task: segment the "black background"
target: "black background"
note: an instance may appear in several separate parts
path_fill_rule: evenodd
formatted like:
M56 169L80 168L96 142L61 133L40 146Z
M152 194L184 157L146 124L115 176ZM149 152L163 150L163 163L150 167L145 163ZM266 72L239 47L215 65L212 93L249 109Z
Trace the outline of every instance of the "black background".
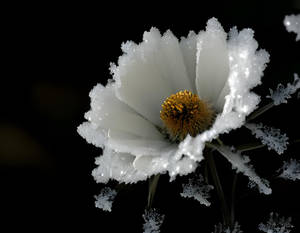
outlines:
M259 45L270 53L270 61L263 78L263 85L254 90L265 97L269 92L268 88L275 88L278 82L286 83L292 81L294 72L300 73L300 55L299 42L295 43L295 34L287 32L282 22L285 15L299 12L300 2L296 1L227 1L223 3L202 1L164 4L151 2L94 5L81 3L13 5L3 9L5 14L2 24L3 73L1 77L0 168L0 199L1 225L10 227L9 233L16 229L44 231L49 230L63 231L102 232L142 232L142 218L147 198L147 182L142 182L124 189L117 197L111 213L102 212L94 207L94 197L104 186L94 182L91 172L94 167L94 157L101 155L101 150L89 144L77 134L76 127L84 121L83 115L89 108L90 101L88 93L96 83L105 84L110 75L108 70L110 62L116 62L121 53L120 47L121 43L130 40L140 43L144 31L156 26L163 32L170 28L177 37L186 36L190 30L198 31L204 29L208 19L214 16L220 21L226 32L235 25L239 29L252 27ZM291 182L271 178L272 174L280 167L283 159L291 157L299 158L299 144L291 146L283 157L263 149L248 153L257 171L263 177L270 178L273 192L272 196L265 196L247 188L247 178L239 176L237 194L237 218L245 232L254 232L258 223L268 218L269 212L276 211L286 216L292 216L295 226L300 221L299 182ZM168 183L168 176L162 176L158 189L154 204L166 217L161 232L213 232L213 225L220 221L220 208L216 194L212 194L212 207L200 206L196 201L183 199L179 195L181 188L181 182L186 178L179 178L176 182ZM299 100L293 99L287 104L283 104L256 120L281 129L292 139L300 137L299 124ZM226 195L230 193L233 172L229 163L220 156L216 155L217 164ZM236 146L243 141L255 140L246 130L240 129L223 139ZM109 186L114 187L115 183L110 181ZM249 135L245 139L239 135Z

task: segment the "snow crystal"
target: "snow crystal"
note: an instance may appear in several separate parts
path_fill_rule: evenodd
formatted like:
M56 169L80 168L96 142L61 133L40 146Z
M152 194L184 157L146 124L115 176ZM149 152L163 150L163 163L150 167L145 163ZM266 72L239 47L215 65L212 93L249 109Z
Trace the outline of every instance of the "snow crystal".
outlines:
M143 228L144 232L142 233L158 233L160 232L160 228L162 224L164 219L164 215L159 214L156 210L156 209L145 210L145 214L143 214L143 216L145 223L143 224Z
M106 188L103 188L98 196L95 196L96 199L95 204L96 207L102 209L102 210L111 212L112 204L114 200L117 193L116 191L108 187L104 187Z
M282 103L287 103L287 99L291 98L291 95L295 93L300 87L300 81L299 77L295 72L294 77L294 81L291 85L289 82L285 88L281 83L278 85L276 90L274 92L271 88L270 91L270 95L267 96L267 98L271 98L273 100L274 104L274 105L278 105ZM299 92L298 95L299 97Z
M290 161L284 161L284 164L281 170L282 170L282 174L278 176L281 177L285 179L289 179L295 181L296 179L300 180L300 162L295 160L296 159L290 159Z
M291 15L285 16L284 20L284 24L288 32L293 32L297 34L296 41L299 41L300 39L300 14L296 15Z
M278 154L282 154L287 148L288 142L288 138L285 134L281 134L280 129L272 128L273 127L264 126L261 124L255 124L249 123L245 125L245 126L252 131L252 134L257 138L261 140L262 144L266 145L270 151L271 149L275 150Z
M238 222L235 222L233 229L231 229L228 227L227 227L220 223L216 225L215 226L214 232L212 233L243 233L243 232L240 228L240 224L239 226Z
M266 224L262 223L259 224L258 229L261 231L268 233L289 233L294 226L291 223L291 217L287 218L283 217L281 217L276 213L271 212L270 215L270 217L267 223Z
M182 185L183 189L182 193L180 194L182 197L189 198L193 198L198 201L202 204L207 205L205 206L210 206L211 203L206 199L210 197L209 192L212 188L213 190L213 186L209 185L206 184L202 175L199 175L199 176L192 178L189 179L188 183Z
M248 157L244 156L241 155L240 152L232 152L229 146L216 146L215 148L226 158L227 158L229 162L231 162L233 169L237 169L238 172L242 172L244 175L248 176L251 182L257 184L258 187L260 192L266 194L266 195L271 194L272 191L267 180L263 179L260 178L254 171L252 167L248 164L250 160L249 159Z

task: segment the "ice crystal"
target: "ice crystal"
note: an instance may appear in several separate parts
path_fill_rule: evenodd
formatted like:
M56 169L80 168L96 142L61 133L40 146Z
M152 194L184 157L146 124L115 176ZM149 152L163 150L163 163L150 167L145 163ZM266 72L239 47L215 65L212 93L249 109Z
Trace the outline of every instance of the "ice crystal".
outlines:
M99 195L94 197L96 198L95 205L96 207L102 209L102 210L111 212L112 204L117 193L116 191L108 187L104 187L101 191Z
M207 205L205 206L210 206L211 203L207 200L210 196L209 193L212 188L213 190L213 186L206 184L202 175L200 175L192 179L191 177L188 182L188 183L182 185L183 189L182 193L180 194L182 197L189 198L193 198L198 201L202 204Z
M143 214L143 217L145 222L143 226L143 233L158 233L160 232L160 228L162 224L164 219L164 215L160 214L156 211L156 209L145 210L145 214Z
M294 159L290 159L290 161L284 161L284 164L281 170L282 170L281 176L280 174L279 177L281 177L285 179L293 180L294 181L298 179L299 181L300 179L300 162Z
M285 16L284 23L285 26L288 32L293 32L297 34L296 41L299 41L300 39L300 14L296 15L291 15Z
M243 232L240 228L240 224L239 226L238 222L235 222L233 229L231 229L228 227L227 227L220 223L216 225L215 224L214 232L212 233L243 233Z
M287 99L291 98L291 95L295 93L300 87L300 81L299 77L295 72L294 76L294 80L292 84L288 83L286 87L280 83L277 87L277 88L274 92L271 88L270 91L270 95L267 96L267 98L271 98L273 100L274 104L274 105L278 105L282 103L287 103ZM299 92L298 95L299 97Z
M245 175L248 176L251 183L251 187L255 184L256 184L260 192L265 194L267 195L271 194L272 191L267 180L263 179L260 178L255 172L251 165L249 165L250 159L246 156L242 156L239 151L235 152L231 151L230 147L226 146L216 146L216 149L232 164L232 168L237 170L237 172L241 172Z
M281 134L280 129L278 129L262 125L263 124L253 124L247 123L249 124L244 125L253 132L251 133L257 138L261 140L262 144L266 145L270 151L271 149L275 150L278 154L282 154L287 148L288 142L288 138L285 134Z
M294 226L291 223L291 217L285 218L286 217L281 217L276 213L271 212L270 215L270 217L267 223L260 223L258 227L259 230L268 233L289 233Z

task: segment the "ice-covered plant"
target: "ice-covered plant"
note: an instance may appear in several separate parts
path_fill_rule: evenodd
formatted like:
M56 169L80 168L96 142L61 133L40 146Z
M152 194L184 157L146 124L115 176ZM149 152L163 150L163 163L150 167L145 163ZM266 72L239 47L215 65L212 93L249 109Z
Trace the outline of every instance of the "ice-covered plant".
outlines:
M215 232L242 233L234 217L234 205L229 206L223 192L214 160L214 153L218 152L231 164L233 169L249 178L251 187L257 187L262 194L271 194L272 190L268 181L257 175L249 158L244 152L266 146L281 155L287 148L289 138L278 129L253 122L257 117L273 107L285 102L300 89L299 77L295 73L295 81L285 87L280 83L275 91L270 90L271 103L260 107L261 97L251 90L261 83L261 79L269 59L268 52L259 48L252 29L244 29L240 31L234 26L227 34L216 18L212 18L207 21L206 29L198 33L190 32L187 37L178 38L169 30L162 35L157 28L152 28L143 34L143 41L139 44L129 41L122 44L123 55L119 57L118 64L111 64L111 73L113 77L106 86L97 84L90 93L91 101L91 109L85 115L86 121L78 127L78 133L90 143L103 149L103 154L96 159L97 168L92 173L97 182L106 183L111 179L126 184L150 179L147 210L143 216L145 221L144 232L158 233L164 218L151 208L160 173L167 173L172 181L178 176L194 173L199 166L205 161L211 173L211 180L214 186L207 184L202 175L197 174L182 186L183 190L180 196L193 198L209 207L208 194L214 187L221 201L223 223L215 227ZM223 143L222 136L242 127L248 128L263 144L233 148ZM105 190L97 197L96 206L109 211L116 192L111 190ZM290 178L298 175L298 167L293 163L284 165L281 177ZM232 190L234 196L235 183Z

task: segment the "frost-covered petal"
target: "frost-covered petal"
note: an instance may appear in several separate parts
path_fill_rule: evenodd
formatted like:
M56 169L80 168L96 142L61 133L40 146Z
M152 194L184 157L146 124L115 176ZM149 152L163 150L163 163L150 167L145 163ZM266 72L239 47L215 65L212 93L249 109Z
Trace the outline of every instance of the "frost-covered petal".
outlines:
M161 105L166 98L177 91L186 89L191 91L191 84L187 74L182 55L177 38L168 30L162 37L157 29L153 28L148 32L144 33L143 42L138 45L125 46L123 50L125 54L119 58L118 65L111 68L114 78L118 82L117 93L119 98L130 106L143 116L160 127L162 123L159 116Z
M118 152L126 153L130 153L136 156L149 155L154 155L158 156L158 155L162 156L165 152L167 153L171 150L177 147L175 146L177 145L171 145L168 141L164 140L155 140L143 138L133 134L129 134L121 131L110 130L108 134L107 145L109 147L113 149Z
M266 51L262 50L257 51L258 44L253 37L253 31L249 29L243 30L239 33L235 27L230 32L228 44L229 68L229 76L227 82L219 95L226 99L224 100L219 99L215 107L222 111L217 116L215 121L211 128L194 138L188 136L184 141L180 143L176 155L179 157L184 154L197 161L201 161L203 158L202 152L206 142L212 141L213 139L217 138L219 134L227 133L231 130L241 127L244 123L247 115L249 115L258 105L260 101L260 97L252 92L251 91L252 88L261 83L261 78L267 62L269 61L269 55Z
M139 115L132 109L122 102L116 97L114 84L110 84L105 87L104 88L101 84L97 84L90 93L91 103L91 110L85 114L85 118L89 121L94 123L93 124L106 130L117 130L136 135L145 138L158 139L156 140L162 139L161 133L156 129L154 125Z
M197 41L197 34L194 33L196 32L190 31L190 32L187 37L187 38L182 37L180 42L180 46L184 60L184 61L190 82L192 85L192 91L193 93L197 93L196 90L195 82L196 72L196 61Z
M199 34L197 44L197 54L196 77L196 86L198 94L201 98L215 105L219 95L223 88L227 80L229 72L229 65L227 45L226 38L226 34L217 19L213 18L207 22L206 31Z
M147 179L147 175L142 172L137 170L133 166L133 162L136 156L126 153L118 153L108 148L105 148L102 155L97 158L96 159L97 168L93 170L92 174L95 180L100 183L107 183L111 179L117 180L118 182L131 183L135 183L138 181Z
M237 153L232 152L230 148L226 146L216 146L216 148L224 157L228 159L234 169L237 169L237 172L241 172L245 175L249 177L250 181L251 181L258 185L259 191L265 194L271 194L272 191L267 181L260 178L253 170L248 164L249 163L249 159L250 158L241 156L241 154L237 152Z

